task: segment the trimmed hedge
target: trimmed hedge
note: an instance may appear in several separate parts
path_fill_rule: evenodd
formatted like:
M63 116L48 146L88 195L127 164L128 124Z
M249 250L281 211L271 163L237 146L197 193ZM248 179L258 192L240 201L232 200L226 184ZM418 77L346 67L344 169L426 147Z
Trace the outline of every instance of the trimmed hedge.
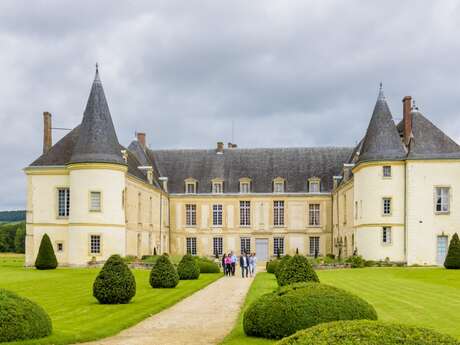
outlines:
M35 267L40 270L55 269L58 264L49 236L45 233L42 238L37 256L35 263Z
M188 254L185 254L181 260L178 265L177 271L179 275L180 280L194 280L199 278L200 274L200 269L199 265L192 255Z
M179 281L179 276L175 268L169 259L168 254L164 254L158 258L152 268L150 275L150 285L154 288L172 288L176 287Z
M345 263L349 263L351 266L351 268L361 268L365 267L365 261L362 256L358 255L354 255L349 257L345 260Z
M295 256L287 260L278 271L277 280L279 286L283 286L294 283L305 282L319 282L319 278L306 257L296 254Z
M286 255L282 257L279 262L274 273L277 279L278 279L280 273L288 263L289 261L292 257L290 255Z
M220 269L217 263L214 262L207 258L203 257L195 257L195 259L198 265L199 265L200 273L220 273Z
M455 233L452 238L450 242L448 251L444 264L445 268L450 269L460 269L460 242L459 237L457 233Z
M339 320L369 319L376 320L377 314L373 306L362 299L344 290L327 285L316 283L299 283L283 287L274 292L262 296L251 304L245 312L243 318L243 325L245 333L250 336L278 339L288 336L298 331L321 323Z
M106 262L93 283L93 296L102 304L124 304L129 303L136 293L136 282L133 274L122 258L118 255L112 255Z
M277 345L328 345L332 344L341 345L445 345L460 345L460 342L453 338L425 328L409 326L399 324L387 323L375 321L360 320L358 321L342 321L332 322L315 326L311 328L297 332L293 335L278 342Z
M51 320L43 308L37 304L12 292L0 288L0 342L7 342L11 341L44 337L50 335L52 331L52 325Z
M267 273L275 274L276 271L279 264L281 260L279 259L274 259L276 260L271 260L266 263L266 269Z

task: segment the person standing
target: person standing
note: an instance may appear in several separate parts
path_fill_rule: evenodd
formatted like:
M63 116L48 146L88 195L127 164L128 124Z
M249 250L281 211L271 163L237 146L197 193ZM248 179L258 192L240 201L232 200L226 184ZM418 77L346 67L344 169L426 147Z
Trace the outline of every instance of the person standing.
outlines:
M249 276L252 277L253 277L254 271L254 257L252 253L251 253L248 258L249 264Z
M227 275L227 271L226 262L227 255L224 253L222 257L222 263L221 261L222 269L225 275Z
M255 276L255 273L256 269L257 261L256 253L254 252L252 256L253 265L252 268L252 275Z
M231 274L231 257L230 252L226 258L226 271L228 276L232 275Z
M244 278L248 276L248 259L244 251L240 257L240 263L242 278Z
M235 274L236 267L237 257L232 251L231 254L231 273L233 277Z

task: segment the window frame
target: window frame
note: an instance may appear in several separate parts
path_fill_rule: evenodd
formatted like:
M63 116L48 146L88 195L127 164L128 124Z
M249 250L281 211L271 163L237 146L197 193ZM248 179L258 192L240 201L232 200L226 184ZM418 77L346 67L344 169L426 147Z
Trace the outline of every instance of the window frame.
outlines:
M251 237L240 237L240 253L242 254L243 252L247 254L251 253ZM247 250L248 249L250 250Z
M239 204L240 216L240 227L250 227L251 225L251 202L247 200L240 200Z
M212 221L213 227L223 227L223 204L213 204L212 207Z
M390 165L386 165L382 166L382 177L385 179L391 179L392 177L392 166ZM386 173L390 172L389 173L389 174Z
M309 203L308 206L308 226L311 227L320 227L321 225L321 205L318 201L318 203ZM318 221L315 224L314 220ZM315 209L316 207L317 205L317 209Z
M69 217L70 213L70 188L68 187L57 187L56 189L57 203L57 218L61 219L65 219ZM61 215L61 196L60 194L62 190L64 192L63 201L63 211L64 211Z
M386 217L391 216L392 214L392 197L383 197L382 200L382 215ZM387 200L389 202L388 206L387 208L386 205ZM386 212L386 209L388 208L388 212Z
M308 192L311 193L320 193L321 191L321 182L320 178L316 177L313 177L308 179ZM312 188L313 185L317 186L317 190L313 191Z
M211 190L212 194L223 194L224 192L224 182L222 179L218 178L211 180Z
M197 226L197 209L196 204L187 203L186 205L185 203L185 225L188 227L193 227Z
M184 180L185 186L185 194L191 194L189 195L197 194L197 180L196 180L192 178L188 178ZM189 191L189 187L193 187L190 189L193 191Z
M195 237L186 237L186 254L191 254L189 255L196 256L197 254L197 238Z
M434 189L434 210L435 214L439 215L448 214L450 213L451 198L451 190L450 186L435 186ZM442 201L443 196L442 191L447 189L447 193L446 197L447 197L446 203L443 203L443 199ZM447 206L447 210L443 210L443 204ZM438 189L441 193L438 197ZM439 198L441 198L440 203L437 202ZM438 210L438 205L439 203L440 209L441 210Z
M284 227L285 225L285 201L283 200L274 200L273 203L273 226L276 227Z
M64 241L56 241L56 252L59 253L63 253L64 251ZM61 246L61 249L58 248Z
M88 250L90 256L102 256L103 248L103 239L102 234L98 234L94 233L95 234L89 234L88 244L89 246ZM99 252L93 251L93 237L95 238L99 238L99 242L98 246L99 246Z
M286 187L286 181L285 179L281 177L278 177L273 180L273 193L276 194L280 194L285 193ZM276 187L279 186L280 186L280 188Z
M284 237L281 237L277 236L273 238L273 255L277 256L279 251L279 255L284 255L285 253L285 248ZM277 244L278 241L278 246Z
M89 193L89 211L92 212L102 212L102 191L96 190L90 190ZM93 195L99 195L99 203L98 207L93 207Z
M315 249L319 250L318 251L318 257L321 253L320 252L320 247L321 243L320 240L320 236L309 236L309 256L315 256ZM313 248L313 252L312 250Z
M218 237L213 237L213 254L214 256L218 255L223 255L223 237L221 236L216 236Z
M390 245L393 243L392 232L392 227L390 226L384 226L382 227L381 236L381 244L384 245Z

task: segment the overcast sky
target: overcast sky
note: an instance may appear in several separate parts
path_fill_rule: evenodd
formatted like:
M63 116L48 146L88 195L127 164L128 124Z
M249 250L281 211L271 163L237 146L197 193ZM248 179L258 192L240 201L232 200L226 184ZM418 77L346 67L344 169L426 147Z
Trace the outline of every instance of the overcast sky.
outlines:
M22 169L39 156L42 150L42 112L47 111L53 113L53 126L73 128L80 123L94 75L94 64L99 61L101 76L120 143L128 146L136 131L146 131L148 144L154 148L210 148L220 141L232 141L232 121L234 125L234 141L241 147L316 146L352 146L363 136L371 115L381 80L395 120L401 119L402 96L412 95L422 112L456 141L460 140L460 1L269 1L194 1L190 0L176 1L103 1L0 1L0 149L1 159L0 210L25 208L26 183ZM53 131L53 143L63 135L63 131Z

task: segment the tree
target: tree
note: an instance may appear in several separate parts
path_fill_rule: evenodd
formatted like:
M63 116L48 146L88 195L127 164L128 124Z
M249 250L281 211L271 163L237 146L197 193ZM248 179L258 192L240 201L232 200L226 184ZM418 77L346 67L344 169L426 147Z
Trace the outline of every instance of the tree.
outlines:
M175 268L172 263L171 263L167 254L162 254L164 255L160 256L153 266L150 275L150 285L154 288L172 288L176 287L179 281L179 276Z
M93 296L102 304L124 304L128 303L136 293L136 282L134 276L129 268L119 255L112 255L106 262L96 278L93 285Z
M15 245L15 252L18 253L25 253L25 240L26 232L25 223L21 223L17 228L14 241Z
M450 269L460 269L460 242L459 237L457 233L455 233L452 237L444 264L445 268Z
M42 270L51 269L55 269L58 264L51 242L49 236L45 233L42 238L39 249L37 257L35 263L35 268Z
M185 254L179 263L177 271L181 280L191 280L198 279L200 275L200 268L197 262L193 257L193 256L189 254Z

